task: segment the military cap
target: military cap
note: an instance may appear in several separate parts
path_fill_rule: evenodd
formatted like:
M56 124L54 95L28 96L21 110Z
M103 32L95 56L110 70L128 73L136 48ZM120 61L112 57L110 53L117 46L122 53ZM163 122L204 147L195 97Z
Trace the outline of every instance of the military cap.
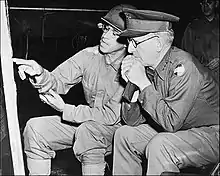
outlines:
M123 11L126 17L126 29L123 31L122 31L120 35L122 36L131 37L136 37L144 35L150 33L156 32L160 32L167 31L172 28L172 22L176 22L179 21L179 17L166 13L158 11L146 10L138 10L134 9L124 8Z

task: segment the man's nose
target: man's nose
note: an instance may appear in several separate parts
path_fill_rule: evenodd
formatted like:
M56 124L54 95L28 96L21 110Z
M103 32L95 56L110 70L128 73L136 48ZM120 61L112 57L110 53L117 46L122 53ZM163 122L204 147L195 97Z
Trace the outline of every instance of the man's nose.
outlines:
M111 37L111 30L106 30L108 31L103 32L103 37Z

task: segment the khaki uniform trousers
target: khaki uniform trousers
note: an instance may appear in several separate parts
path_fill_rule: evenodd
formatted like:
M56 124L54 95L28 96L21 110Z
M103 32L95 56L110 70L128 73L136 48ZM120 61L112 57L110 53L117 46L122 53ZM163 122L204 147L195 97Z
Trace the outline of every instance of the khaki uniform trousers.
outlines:
M103 171L103 164L105 164L104 156L112 151L112 145L113 135L117 128L121 126L120 124L112 126L108 126L92 121L85 122L78 126L68 124L61 122L61 117L57 116L46 116L44 117L31 118L27 123L23 133L24 141L24 150L26 154L27 158L27 163L30 176L31 175L49 175L51 167L51 159L55 157L56 153L55 151L69 148L73 147L74 154L82 164L82 166L89 166L85 167L92 172L91 165L101 166ZM95 167L96 171L99 168Z
M152 128L147 124L143 124L136 127L127 126L123 126L116 131L114 139L113 166L113 175L142 175L142 156L146 157L147 161L147 171L146 175L160 175L163 171L179 172L179 169L189 166L201 167L201 166L209 164L218 162L219 158L219 125L207 127L193 128L188 130L178 131L174 133L166 132L158 133Z

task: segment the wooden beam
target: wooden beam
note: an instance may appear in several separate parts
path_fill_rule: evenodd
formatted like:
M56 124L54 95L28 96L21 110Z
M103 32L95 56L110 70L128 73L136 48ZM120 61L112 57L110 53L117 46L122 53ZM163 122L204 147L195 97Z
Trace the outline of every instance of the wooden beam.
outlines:
M16 86L14 78L13 65L12 58L13 54L11 44L10 29L9 22L8 5L7 0L2 0L1 2L0 0L1 6L1 60L2 75L3 81L3 87L5 98L6 113L8 125L8 132L10 144L13 169L14 173L14 175L25 175L23 158L21 140L19 125L17 111L17 99Z
M95 9L75 9L59 8L38 8L22 7L9 7L11 11L12 10L25 10L40 11L68 11L83 12L106 12L109 10Z

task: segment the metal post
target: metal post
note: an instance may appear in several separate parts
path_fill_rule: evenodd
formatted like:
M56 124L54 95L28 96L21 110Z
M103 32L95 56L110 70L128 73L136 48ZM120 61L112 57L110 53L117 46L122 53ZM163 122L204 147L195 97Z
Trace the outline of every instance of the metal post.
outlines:
M8 14L8 5L7 0L2 0L4 1L0 1L1 5L1 60L3 84L3 88L5 97L5 101L6 113L8 125L8 132L11 152L12 162L13 167L14 175L25 175L23 158L21 141L19 125L17 112L16 89L16 85L14 79L12 55L11 39L10 34L10 30Z

